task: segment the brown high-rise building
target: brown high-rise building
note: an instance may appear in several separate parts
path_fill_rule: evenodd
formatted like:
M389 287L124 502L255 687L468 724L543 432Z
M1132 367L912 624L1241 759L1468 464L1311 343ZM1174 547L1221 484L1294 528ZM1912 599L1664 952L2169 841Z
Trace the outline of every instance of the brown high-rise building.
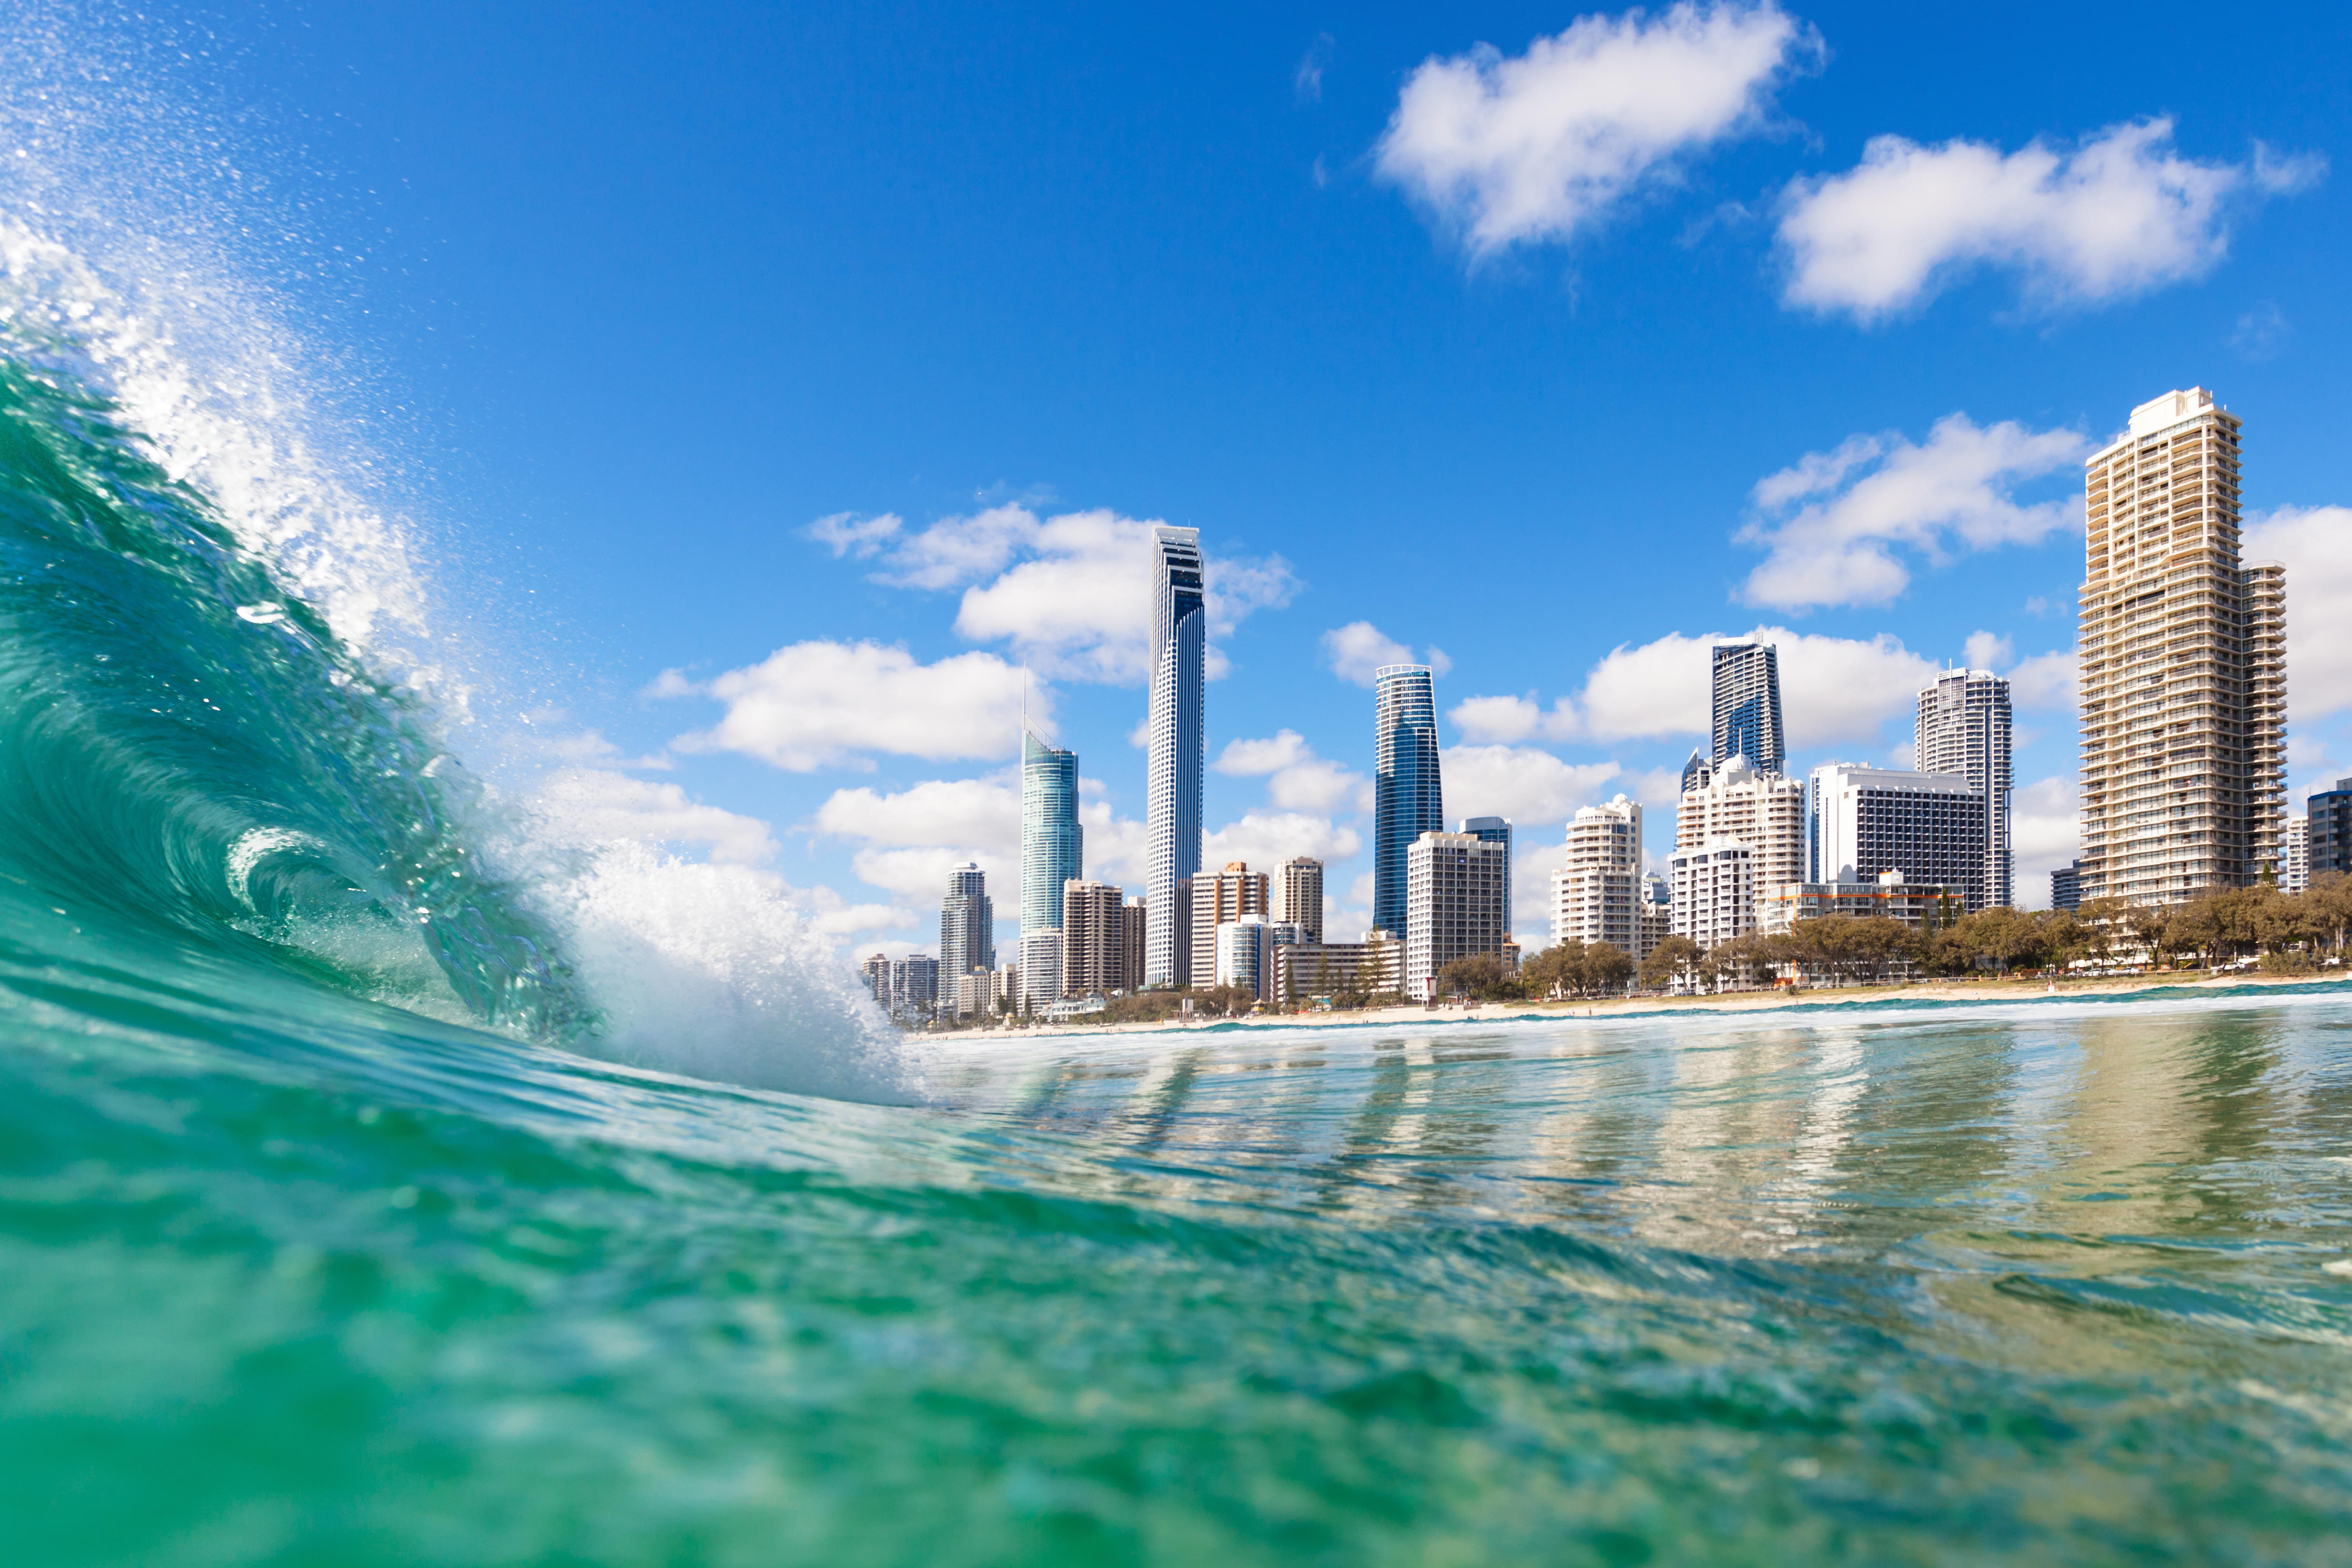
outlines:
M2252 885L2283 856L2285 747L2284 569L2240 560L2240 421L2198 387L2168 394L2133 409L2128 432L2086 462L2086 577L2079 596L2083 852L2079 890L2084 900L2112 895L2140 905L2181 902L2209 891Z
M1060 986L1063 995L1082 996L1127 989L1126 926L1123 887L1077 879L1066 881L1061 890Z
M1122 908L1122 951L1125 973L1122 987L1129 992L1139 992L1144 988L1149 919L1148 904L1144 898L1130 898Z
M1301 928L1303 941L1318 944L1323 939L1323 866L1321 860L1307 857L1295 857L1283 862L1274 873L1271 887L1271 921L1295 923Z
M1192 984L1203 989L1213 984L1216 970L1216 928L1247 914L1267 917L1270 902L1270 879L1266 872L1250 872L1244 861L1227 862L1222 872L1199 871L1189 879L1192 924L1190 949Z

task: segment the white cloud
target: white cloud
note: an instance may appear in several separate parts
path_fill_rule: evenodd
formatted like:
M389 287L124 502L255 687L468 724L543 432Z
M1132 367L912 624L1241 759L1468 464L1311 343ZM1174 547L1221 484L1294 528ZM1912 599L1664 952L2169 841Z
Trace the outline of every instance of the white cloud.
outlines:
M1433 646L1423 658L1416 658L1411 647L1390 638L1369 621L1359 621L1325 632L1321 639L1328 666L1341 679L1368 688L1373 687L1375 671L1384 664L1427 663L1440 679L1451 670L1451 662L1442 651Z
M2289 711L2291 721L2306 722L2352 708L2352 507L2327 505L2309 508L2284 507L2251 517L2242 534L2242 557L2248 561L2276 561L2285 564Z
M1769 556L1750 574L1741 594L1748 602L1785 608L1892 602L1907 586L1910 573L1892 547L1906 546L1938 563L1955 551L2036 542L2056 530L2080 526L2080 496L2021 506L2010 498L2015 484L2078 462L2089 446L2080 435L2062 428L2037 432L2010 421L1981 428L1957 412L1937 422L1923 446L1896 434L1852 437L1832 452L1809 454L1790 468L1759 480L1752 492L1759 512L1738 531L1739 542L1767 547Z
M884 542L898 535L903 527L902 519L889 512L865 518L846 511L818 519L806 528L807 536L830 547L836 560L847 554L862 560L875 556Z
M2047 908L2050 902L2049 873L2072 862L2081 852L2078 780L2071 776L2053 776L2011 791L2014 898L2018 908Z
M809 826L821 834L859 840L852 863L860 879L912 899L937 899L942 894L950 868L975 860L989 876L990 889L1002 914L1016 910L1020 821L1019 790L1008 778L925 781L896 794L864 787L836 790L817 810Z
M1013 749L1024 702L1024 673L991 653L968 653L922 666L906 649L868 642L809 641L784 647L758 665L724 673L701 689L681 681L663 691L698 690L726 705L726 715L712 728L680 737L674 744L684 752L733 751L797 773L830 765L873 766L861 753L877 752L934 759L999 757ZM1026 694L1027 707L1041 723L1050 717L1051 690L1039 684Z
M888 585L931 591L964 587L955 630L971 642L1008 642L1016 657L1043 674L1112 683L1136 684L1149 678L1152 523L1098 509L1041 519L1026 506L1007 503L968 516L945 517L916 533L903 533L895 518L820 520L808 532L835 550L870 555L881 540L896 540L871 579ZM1299 585L1291 567L1278 556L1249 560L1209 554L1204 574L1211 638L1228 637L1251 613L1286 605ZM1212 676L1224 669L1223 653L1211 648Z
M2158 118L2109 127L2069 153L2037 140L2012 154L1985 143L1955 140L1930 148L1891 134L1870 141L1859 166L1843 174L1793 182L1783 195L1779 237L1790 263L1787 301L1871 321L1925 300L1972 268L1990 265L2019 273L2027 298L2045 307L2119 300L2203 274L2227 252L2226 206L2233 195L2289 192L2318 179L2326 165L2318 158L2275 160L2259 147L2251 164L2199 163L2172 152L2173 121Z
M1517 832L1549 836L1580 806L1600 800L1601 787L1616 777L1621 769L1615 762L1570 764L1546 752L1522 746L1454 746L1443 752L1442 773L1445 803L1451 818L1493 815L1511 818Z
M2020 661L2004 672L2010 681L2012 705L2019 709L2036 709L2074 713L2077 709L2076 683L2079 657L2074 648L2043 653Z
M1964 658L1969 668L1990 670L2009 663L2014 657L2013 644L2010 638L1986 630L1979 630L1969 635L1964 644Z
M646 781L604 768L566 767L549 775L536 791L535 805L569 836L590 841L628 840L671 847L705 847L712 861L755 865L770 858L777 848L767 822L695 801L676 783Z
M1467 742L1512 744L1537 737L1553 740L1574 739L1580 728L1573 705L1565 698L1559 700L1548 713L1530 697L1473 697L1455 706L1447 715Z
M1268 776L1267 797L1274 805L1286 809L1327 814L1346 806L1367 809L1370 800L1368 780L1334 761L1319 758L1297 732L1285 729L1270 739L1230 742L1213 766L1231 776Z
M1685 736L1706 739L1711 732L1711 647L1719 642L1761 642L1777 646L1789 743L1792 752L1839 744L1873 744L1888 720L1916 711L1916 692L1935 679L1937 661L1910 651L1890 633L1865 640L1796 633L1782 626L1760 626L1742 634L1667 635L1644 645L1621 645L1592 666L1578 696L1561 699L1546 713L1528 699L1473 699L1453 711L1458 725L1468 708L1491 736L1533 716L1546 738L1602 743ZM1642 799L1673 798L1672 780L1663 772L1654 786L1644 783ZM1454 757L1472 747L1446 752L1449 802Z
M1351 858L1362 849L1362 839L1353 828L1336 824L1326 816L1297 812L1249 812L1234 822L1203 835L1202 868L1213 870L1236 859L1247 863L1253 870L1271 870L1284 860L1297 856L1311 856L1329 864Z
M1567 240L1645 184L1671 183L1684 157L1756 127L1765 118L1772 88L1789 69L1819 55L1818 36L1769 4L1678 5L1660 16L1584 16L1511 58L1483 44L1467 55L1425 60L1408 79L1377 153L1379 173L1424 205L1478 257L1524 241Z

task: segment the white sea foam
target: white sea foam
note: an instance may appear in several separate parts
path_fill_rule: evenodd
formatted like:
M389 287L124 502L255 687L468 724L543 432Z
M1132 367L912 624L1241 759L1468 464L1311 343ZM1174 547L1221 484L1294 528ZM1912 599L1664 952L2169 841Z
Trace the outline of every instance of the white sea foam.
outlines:
M586 868L561 890L569 940L592 1002L604 1015L595 1049L623 1061L713 1079L840 1099L910 1102L922 1095L919 1077L898 1036L805 916L777 897L764 877L750 868L687 862L635 843L597 846Z

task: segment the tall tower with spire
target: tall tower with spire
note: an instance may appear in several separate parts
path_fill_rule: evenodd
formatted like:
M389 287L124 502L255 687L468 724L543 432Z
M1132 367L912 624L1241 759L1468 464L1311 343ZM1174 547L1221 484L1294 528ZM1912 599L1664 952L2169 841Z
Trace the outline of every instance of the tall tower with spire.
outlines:
M1190 879L1201 868L1204 768L1205 605L1202 560L1197 529L1161 526L1154 529L1152 658L1148 742L1146 985L1183 987L1192 985Z

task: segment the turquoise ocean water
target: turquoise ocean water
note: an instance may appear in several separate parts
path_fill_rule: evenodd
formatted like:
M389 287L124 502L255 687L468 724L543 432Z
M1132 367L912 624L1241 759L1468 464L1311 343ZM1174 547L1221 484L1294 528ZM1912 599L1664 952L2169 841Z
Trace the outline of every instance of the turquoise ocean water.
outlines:
M2352 1538L2352 1005L2329 987L2176 1002L1193 1034L903 1047L820 939L748 876L598 844L473 781L451 745L458 692L402 542L308 456L255 358L205 359L51 242L0 219L0 1552L26 1565L1329 1563L2338 1563Z

